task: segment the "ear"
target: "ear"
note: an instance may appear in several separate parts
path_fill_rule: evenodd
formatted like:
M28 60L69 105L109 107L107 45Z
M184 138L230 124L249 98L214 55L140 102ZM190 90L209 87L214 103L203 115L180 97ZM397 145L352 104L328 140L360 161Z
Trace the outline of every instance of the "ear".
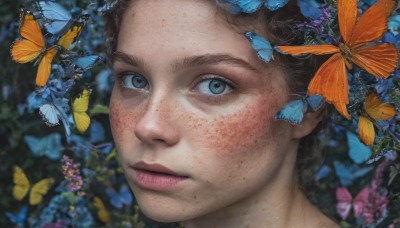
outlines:
M324 106L315 111L316 112L308 111L305 113L302 121L301 124L293 126L292 137L295 139L300 139L311 133L320 122L325 118L326 112L326 106Z

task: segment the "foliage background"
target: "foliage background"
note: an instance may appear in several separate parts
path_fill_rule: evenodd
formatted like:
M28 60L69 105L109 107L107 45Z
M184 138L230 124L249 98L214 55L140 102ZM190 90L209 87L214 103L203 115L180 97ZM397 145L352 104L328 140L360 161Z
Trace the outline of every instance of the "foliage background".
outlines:
M65 137L62 125L51 127L46 126L37 110L29 111L27 98L31 92L35 90L35 80L36 68L32 63L18 64L11 59L10 48L14 40L18 38L19 14L19 7L23 5L29 8L35 3L31 0L15 0L0 2L0 65L0 170L0 223L2 227L98 227L102 226L113 227L178 227L178 224L159 224L145 218L139 211L134 201L123 203L121 207L112 202L113 197L106 193L106 189L113 189L117 192L126 184L114 149L109 127L107 110L112 84L112 74L106 67L104 62L87 71L77 87L89 87L93 90L90 100L90 114L92 122L97 122L102 128L92 129L80 136L74 129L75 140L69 142ZM351 214L346 220L342 220L336 211L336 191L342 184L334 163L339 161L348 166L353 165L348 155L348 147L344 130L337 129L321 138L323 164L313 164L302 171L306 180L305 192L312 192L311 197L320 208L344 227L365 226L365 222L362 217ZM85 49L86 52L103 56L103 21L101 17L101 10L106 3L100 0L65 1L57 1L68 9L91 14L76 47ZM62 166L64 161L60 155L56 160L45 156L36 156L25 140L25 136L34 136L46 146L46 136L59 132L62 136L60 151L77 163L83 178L83 195L76 194L67 188ZM391 160L384 170L380 190L387 200L379 203L387 209L385 213L377 214L372 227L400 226L400 186L397 174L400 166L396 160ZM55 183L38 206L28 206L28 196L20 202L13 198L12 191L13 185L13 165L19 165L25 172L32 185L42 179L48 177L55 178ZM382 160L370 165L361 165L348 174L352 182L347 186L353 197L374 180L374 171L369 172L359 178L353 175L363 168L375 169ZM100 209L94 205L94 197L99 197L104 204L103 212L109 215L109 220L101 219L98 213ZM102 88L98 86L101 75L107 75ZM13 214L18 221L12 221L5 212ZM26 205L28 209L26 216L19 211ZM98 131L104 128L104 135L99 136ZM378 201L374 206L380 206ZM93 140L98 137L102 140Z

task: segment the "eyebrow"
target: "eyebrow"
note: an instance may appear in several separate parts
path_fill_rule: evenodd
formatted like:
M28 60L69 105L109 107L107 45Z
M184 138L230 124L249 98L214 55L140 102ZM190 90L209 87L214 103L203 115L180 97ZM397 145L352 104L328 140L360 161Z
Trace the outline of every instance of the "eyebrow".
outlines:
M196 67L208 65L226 64L241 67L246 68L252 71L257 71L259 70L248 62L240 58L237 58L227 54L206 54L202 55L186 57L181 61L177 62L173 64L174 69L189 67ZM145 66L144 61L134 56L120 51L116 51L113 55L113 63L120 61L133 66Z

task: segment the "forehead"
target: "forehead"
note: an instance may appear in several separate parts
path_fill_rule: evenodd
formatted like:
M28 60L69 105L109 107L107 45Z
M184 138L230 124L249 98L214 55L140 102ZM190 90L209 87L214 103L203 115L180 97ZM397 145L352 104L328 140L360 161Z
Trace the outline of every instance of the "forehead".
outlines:
M178 58L182 55L187 55L196 53L196 55L209 54L210 52L221 53L228 53L234 56L239 56L244 59L255 63L259 63L254 51L243 34L246 31L254 31L254 23L247 26L235 26L228 22L230 15L226 14L212 1L186 0L140 0L133 1L124 13L117 45L117 49L126 53L143 56L158 56L167 53L173 53L174 57Z

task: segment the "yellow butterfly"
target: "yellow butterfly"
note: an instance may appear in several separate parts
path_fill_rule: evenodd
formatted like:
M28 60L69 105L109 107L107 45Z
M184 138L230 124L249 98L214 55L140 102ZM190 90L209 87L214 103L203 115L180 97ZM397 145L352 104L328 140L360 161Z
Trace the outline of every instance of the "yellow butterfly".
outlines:
M40 203L42 201L43 197L48 191L51 186L54 182L54 178L46 178L41 180L32 186L31 190L30 187L30 183L26 175L23 170L19 167L14 165L13 178L14 185L13 190L13 195L16 200L21 201L27 194L30 188L30 192L29 201L30 205L36 205Z
M69 49L69 48L71 45L77 38L80 34L83 28L84 24L82 23L77 22L63 35L57 43L57 44L61 46L65 49Z
M368 146L372 146L374 142L375 137L374 122L378 120L389 120L393 118L396 114L396 110L394 104L385 103L380 99L377 93L373 90L369 90L365 103L366 114L360 116L358 126L359 137L362 142Z
M73 116L76 126L79 131L79 132L84 133L88 128L90 124L90 118L88 114L87 113L89 102L90 92L88 89L84 89L81 95L74 100L73 103L72 107L73 111Z
M97 214L101 222L108 223L110 220L110 216L104 204L100 198L98 197L94 197L94 205L97 209L98 210Z

